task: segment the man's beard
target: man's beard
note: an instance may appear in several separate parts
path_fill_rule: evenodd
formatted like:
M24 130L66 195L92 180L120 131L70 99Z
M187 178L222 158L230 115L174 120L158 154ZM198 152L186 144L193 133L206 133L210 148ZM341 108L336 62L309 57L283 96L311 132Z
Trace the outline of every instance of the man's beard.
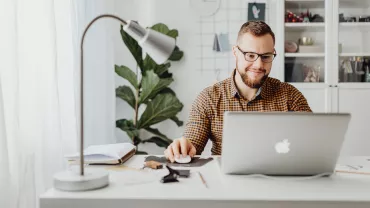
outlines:
M248 87L253 88L260 88L266 80L269 74L266 73L266 69L258 69L258 71L260 71L264 73L264 75L261 79L257 80L253 80L249 78L247 72L252 68L250 67L245 70L244 70L241 72L238 67L237 63L236 62L236 66L239 73L242 79L242 80Z

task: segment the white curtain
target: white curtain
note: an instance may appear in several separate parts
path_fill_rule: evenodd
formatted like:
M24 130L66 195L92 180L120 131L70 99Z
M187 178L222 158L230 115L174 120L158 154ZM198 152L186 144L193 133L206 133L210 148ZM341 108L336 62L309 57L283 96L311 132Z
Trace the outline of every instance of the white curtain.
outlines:
M78 78L78 47L80 36L76 1L72 0L0 0L0 207L9 208L38 207L39 200L38 196L48 188L52 187L52 175L56 172L66 168L64 154L77 151L78 144L77 140L78 132L76 103Z

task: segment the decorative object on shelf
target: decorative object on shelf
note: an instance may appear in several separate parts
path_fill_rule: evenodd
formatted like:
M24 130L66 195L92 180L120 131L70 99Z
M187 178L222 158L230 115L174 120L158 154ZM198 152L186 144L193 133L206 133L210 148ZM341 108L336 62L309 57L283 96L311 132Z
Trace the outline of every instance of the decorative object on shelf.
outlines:
M370 16L367 15L363 16L357 16L359 17L353 16L345 17L343 13L340 13L339 16L339 22L370 22Z
M370 82L370 70L369 72L370 68L370 64L369 57L365 57L364 60L365 76L365 80L363 81L368 82Z
M285 22L320 22L324 22L324 18L321 15L317 14L312 15L311 11L310 13L308 8L307 10L304 14L302 11L302 13L298 15L288 10L286 11L285 18Z
M266 4L264 3L259 3L253 2L255 3L248 3L248 21L254 20L258 20L265 21L265 12Z
M369 57L363 57L359 56L357 57L351 57L341 60L339 72L339 81L342 82L369 82L370 80L368 69L370 66L369 61Z
M310 18L310 22L324 22L324 17L320 16L322 15L316 14L314 15Z
M360 16L359 18L359 22L370 22L370 16L364 16L366 17Z
M303 65L304 77L304 82L319 82L320 80L320 72L321 68L320 65L314 66L316 67L312 67L305 65Z
M308 45L313 45L314 43L314 41L312 37L302 37L298 39L298 40L299 45L310 46Z
M370 82L370 76L369 65L366 66L365 78L365 82Z
M296 58L294 57L286 57L285 60L285 78L286 82L320 82L320 75L321 67L320 65L312 66L307 65L302 63L296 63Z
M339 15L339 22L346 22L344 16L343 12L342 14L341 12Z
M303 22L303 18L302 18L298 16L292 12L288 10L286 13L285 18L285 22Z
M323 46L318 45L314 45L315 40L311 37L302 37L298 39L299 48L298 51L300 53L323 53L324 51Z
M285 41L285 52L290 53L294 53L298 51L298 44L296 42L292 41Z
M120 86L116 89L116 96L126 101L133 110L133 119L123 118L116 121L116 127L126 132L128 136L132 139L133 143L137 148L140 143L155 143L157 146L165 148L173 141L168 137L152 126L169 119L175 122L178 126L182 126L183 122L178 119L177 114L182 110L183 105L177 98L175 92L168 87L174 80L169 70L172 61L179 61L183 56L183 52L176 46L170 57L162 63L158 64L147 54L144 58L142 53L143 51L138 42L125 32L122 25L120 31L123 41L133 56L137 64L137 68L136 73L126 66L115 66L115 72L130 83L132 87L126 85ZM176 29L169 29L164 23L159 23L149 28L154 31L176 40L179 34ZM140 132L144 130L155 135L147 139L140 138ZM148 154L137 150L136 154ZM139 110L142 112L139 118Z
M357 22L357 21L356 17L347 17L346 19L345 17L345 22Z

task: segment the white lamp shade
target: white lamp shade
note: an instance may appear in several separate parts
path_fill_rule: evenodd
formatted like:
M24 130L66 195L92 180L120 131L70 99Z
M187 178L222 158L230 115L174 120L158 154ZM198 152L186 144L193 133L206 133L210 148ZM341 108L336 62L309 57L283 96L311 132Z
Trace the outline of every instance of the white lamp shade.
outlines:
M157 64L161 64L168 60L172 53L176 45L175 39L171 37L151 29L145 29L136 23L132 21L128 21L127 24L123 28L131 37L135 39L142 48Z
M161 64L168 60L168 59L171 55L175 47L175 39L171 37L150 29L147 29L147 33L145 37L141 40L138 42L145 52L149 54L149 55L157 64Z

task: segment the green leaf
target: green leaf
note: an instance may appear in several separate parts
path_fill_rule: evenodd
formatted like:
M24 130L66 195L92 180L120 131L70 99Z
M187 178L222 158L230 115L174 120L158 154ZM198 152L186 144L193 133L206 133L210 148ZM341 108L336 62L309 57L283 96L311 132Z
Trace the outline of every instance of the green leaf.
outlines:
M172 78L173 74L168 72L169 71L166 71L159 76L161 78Z
M176 96L176 94L172 89L167 87L167 88L164 89L159 92L159 94L164 94L168 93L173 95Z
M179 34L178 35L178 30L174 29L170 30L169 33L168 31L166 35L171 36L169 37L177 38Z
M177 124L177 126L182 126L183 125L183 121L181 121L177 118L179 117L174 116L174 117L169 118Z
M138 122L138 127L141 128L146 128L152 125L163 121L170 118L175 117L178 112L182 110L183 106L183 104L179 101L177 97L171 94L158 94L150 103L149 101L145 110L141 116L139 121Z
M148 55L147 54L144 60L144 68L145 72L150 70L154 70L155 73L160 76L162 74L168 70L168 69L171 65L171 63L169 62L159 65L156 64L152 58ZM143 75L144 77L146 73L144 73Z
M169 58L169 60L173 61L177 61L181 59L183 56L183 51L181 51L178 47L177 45Z
M148 55L147 54L144 60L144 71L143 76L144 76L147 74L144 72L148 71L153 70L157 67L157 65L152 58Z
M123 30L123 26L121 25L120 31L122 39L129 50L135 59L140 69L143 70L142 49L139 45L135 39L134 39Z
M122 119L116 121L116 127L121 129L121 130L125 131L130 138L131 139L135 138L133 137L138 137L139 133L138 129L136 128L135 127L132 120Z
M144 140L141 142L146 143L146 142L155 143L157 146L167 148L169 144L171 144L172 141L168 141L163 139L159 137L154 136L154 137L149 138L151 139Z
M171 141L172 142L172 140L170 140L167 136L163 134L157 129L152 128L148 127L144 129L151 133L160 137L168 141Z
M158 23L154 25L150 28L161 33L166 34L170 31L168 27L169 26L164 25L166 24L160 23Z
M129 105L135 109L135 103L136 101L135 96L133 92L130 87L126 86L121 86L116 89L116 96L126 101Z
M142 79L142 91L139 98L139 104L144 103L145 103L150 99L154 98L158 93L159 92L168 86L173 82L173 78L169 78L161 79L151 70L147 71L145 75Z
M159 76L161 75L168 70L171 65L170 61L169 63L168 61L167 63L159 65L156 66L154 70L155 73Z
M138 89L137 77L135 73L132 70L125 66L119 66L115 65L115 72L120 76L124 78L130 82L135 88L136 89Z

